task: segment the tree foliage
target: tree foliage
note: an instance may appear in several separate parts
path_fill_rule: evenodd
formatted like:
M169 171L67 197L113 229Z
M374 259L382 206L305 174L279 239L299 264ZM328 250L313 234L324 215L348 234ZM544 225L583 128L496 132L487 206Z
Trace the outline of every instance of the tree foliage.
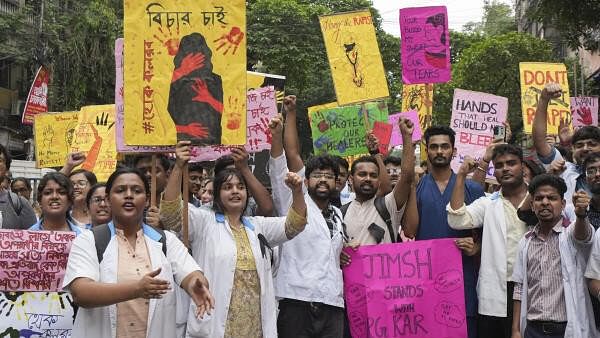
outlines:
M470 22L464 25L465 32L475 33L485 35L499 35L511 32L516 32L517 28L515 18L511 6L508 5L497 0L485 0L483 10L484 14L481 22Z

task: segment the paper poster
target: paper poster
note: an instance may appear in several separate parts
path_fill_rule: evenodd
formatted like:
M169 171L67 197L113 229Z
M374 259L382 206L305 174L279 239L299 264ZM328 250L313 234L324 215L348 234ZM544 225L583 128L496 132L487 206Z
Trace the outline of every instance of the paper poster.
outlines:
M404 8L400 9L401 54L402 68L402 79L404 84L435 83L442 83L450 81L451 77L450 50L450 37L448 27L447 10L445 6L435 6L433 7L424 7Z
M76 309L72 296L67 292L0 292L0 337L24 337L39 338L46 337L67 338L71 337Z
M79 112L65 112L61 113L45 113L34 115L34 131L35 145L36 167L39 168L60 167L64 165L69 150L72 144L76 127L77 128Z
M213 0L200 2L191 0L160 0L152 1L124 0L125 70L124 76L125 120L125 143L129 145L173 145L178 140L189 140L198 145L224 145L245 144L246 140L246 3L241 0Z
M362 102L383 98L389 96L388 86L370 12L365 10L324 16L319 17L321 27L336 93L338 105L342 106L353 103Z
M402 88L402 112L416 111L418 114L420 125L422 130L426 130L431 125L433 101L433 84L420 84L408 85L404 84Z
M450 126L456 133L456 138L455 145L457 152L451 163L452 168L456 173L467 155L473 158L477 161L484 155L486 147L493 141L493 128L496 126L503 126L503 122L506 122L508 107L508 99L504 97L478 92L470 91L459 89L455 89L454 93ZM493 163L490 163L487 174L488 178L492 178L494 170Z
M75 130L74 140L70 150L71 152L83 151L86 155L86 159L80 168L94 172L99 182L105 182L111 174L115 171L117 160L115 122L115 105L100 105L98 106L86 106L81 108L78 124Z
M48 110L47 100L48 96L48 87L50 75L49 71L44 66L40 66L37 72L29 92L23 112L22 117L22 124L27 125L32 125L34 121L34 116L41 113L46 113Z
M590 125L594 126L598 126L598 97L584 97L579 96L575 97L570 97L571 108L572 124L574 128L577 128Z
M402 136L399 129L398 122L401 117L410 119L414 123L414 128L412 136L412 141L415 142L421 140L422 136L422 130L420 125L420 121L416 111L412 111L396 113L391 115L390 114L388 119L389 123L393 126L390 144L393 146L395 146L403 144Z
M521 62L520 65L521 100L524 125L524 131L530 135L532 132L532 126L535 113L540 95L545 85L552 82L559 84L563 91L563 95L556 99L551 100L548 106L547 135L558 135L558 127L561 118L571 118L568 78L565 64L555 63Z
M369 153L366 146L366 135L367 129L363 110L367 112L368 128L371 129L375 121L387 122L388 118L388 112L386 102L373 102L360 105L338 107L320 110L309 109L309 119L312 132L313 148L315 154L325 153L346 157L350 155Z
M282 111L282 106L285 95L285 82L286 78L285 76L249 71L247 73L247 90L251 90L269 86L273 86L276 92L278 111Z
M390 140L393 128L390 124L385 122L375 121L373 125L373 132L374 136L378 138L379 144L379 152L384 155L387 155L390 144Z
M363 246L356 250L346 250L353 262L344 269L344 293L352 337L404 337L437 338L444 337L467 338L467 329L461 253L452 239L438 239L421 241Z

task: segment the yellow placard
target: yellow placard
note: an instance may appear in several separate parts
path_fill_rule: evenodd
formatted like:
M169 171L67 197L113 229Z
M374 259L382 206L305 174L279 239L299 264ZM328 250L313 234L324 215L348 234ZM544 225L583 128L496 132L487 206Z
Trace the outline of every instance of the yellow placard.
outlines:
M413 110L417 111L421 128L423 131L431 125L431 121L433 100L433 84L418 84L410 85L404 84L402 88L402 111L405 112Z
M61 113L45 113L34 115L34 127L36 166L38 168L58 167L63 165L74 138L74 133L78 123L79 112L65 112Z
M558 128L561 118L570 118L571 113L570 108L570 104L569 87L566 66L561 63L548 63L522 62L519 64L520 68L521 98L523 119L525 132L531 134L533 120L540 95L545 85L552 82L557 83L561 86L563 93L561 97L551 100L548 107L547 134L554 135L558 134Z
M124 0L124 20L125 50L124 67L125 143L129 145L173 145L178 140L190 140L197 145L238 145L246 143L246 24L245 0L210 0L204 1L182 0L154 0L150 2L135 0Z
M389 93L383 65L370 12L367 10L336 14L319 17L320 22L337 97L337 103L341 106L353 103L368 101L388 97Z
M100 182L105 182L111 174L115 171L117 160L115 122L115 105L101 105L97 106L88 106L82 107L79 118L78 124L75 130L73 143L70 150L74 152L81 151L85 153L86 158L81 167L86 170L94 172Z

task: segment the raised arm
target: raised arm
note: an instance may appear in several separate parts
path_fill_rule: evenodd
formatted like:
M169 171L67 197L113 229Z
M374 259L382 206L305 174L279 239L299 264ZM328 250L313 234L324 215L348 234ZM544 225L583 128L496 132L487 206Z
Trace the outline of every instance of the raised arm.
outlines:
M474 160L470 157L466 156L456 176L456 181L452 193L450 203L451 208L455 210L459 209L464 205L465 193L465 182L467 175L475 170L476 164Z
M60 172L67 176L73 171L73 169L84 162L86 158L84 152L70 152L67 156L64 166L61 168Z
M271 120L269 126L271 131L273 143L271 150L271 157L269 160L269 177L271 184L272 197L275 210L278 216L286 216L292 201L292 192L284 183L285 178L288 171L287 163L283 149L282 141L283 137L283 121L280 115Z
M485 191L485 181L490 161L491 163L494 148L498 145L505 144L504 140L500 139L495 139L487 146L484 154L478 163L476 169L473 174L472 181L479 183Z
M395 186L393 192L397 208L400 209L405 204L408 199L414 178L414 168L415 164L414 145L412 142L412 136L414 129L414 125L411 120L404 118L400 118L398 122L403 142L402 156L401 171L401 175L399 180Z
M533 121L532 129L533 143L539 157L547 157L551 155L552 151L552 147L546 142L547 128L548 106L550 101L561 96L562 90L560 86L556 83L548 83L541 92Z
M417 203L416 188L414 184L411 186L411 190L403 218L401 223L402 225L402 230L404 231L404 235L409 238L415 238L418 230L419 218Z
M287 215L285 223L285 231L287 239L291 239L304 230L306 223L307 209L302 188L302 179L298 174L290 172L286 175L285 184L292 190L292 202L290 211Z
M384 196L392 191L391 182L390 178L387 172L383 159L383 155L379 151L379 142L378 138L374 135L372 131L369 131L366 136L366 144L370 155L374 156L377 162L379 170L379 187L377 192L377 196Z
M303 166L303 162L300 153L300 147L297 126L297 119L296 96L292 95L287 95L283 101L283 106L286 111L284 134L284 144L289 171L294 172L298 172Z
M576 240L582 242L586 242L590 241L592 231L590 231L590 224L587 216L589 204L591 199L587 193L582 190L574 193L573 196L573 205L575 209L576 220L575 223L574 236Z
M241 174L246 182L249 190L257 204L257 215L264 216L273 216L273 202L268 191L258 179L254 175L248 165L249 153L241 146L232 149L231 155L234 160L235 167Z
M278 114L276 117L272 118L269 124L269 128L272 136L272 140L270 153L272 158L277 158L283 155L284 150L283 145L283 118L281 114Z
M176 146L176 160L169 176L167 184L163 193L162 200L160 204L160 219L165 229L177 232L181 231L182 221L182 209L181 190L183 170L185 166L191 158L190 149L191 141L179 141Z

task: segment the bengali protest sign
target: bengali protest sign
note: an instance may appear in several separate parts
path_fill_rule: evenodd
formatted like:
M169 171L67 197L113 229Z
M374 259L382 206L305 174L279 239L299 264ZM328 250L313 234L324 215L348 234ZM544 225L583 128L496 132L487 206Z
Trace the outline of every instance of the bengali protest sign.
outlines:
M415 142L421 140L422 135L422 131L419 118L417 112L413 110L410 111L397 113L389 115L388 119L389 123L393 127L391 136L390 145L395 146L403 144L402 138L398 124L398 122L401 117L410 119L414 123L414 128L412 137L412 141Z
M496 126L502 126L506 122L508 107L508 100L507 98L484 93L459 89L455 89L453 100L451 122L450 126L456 133L456 139L455 146L457 150L456 154L451 163L452 169L457 172L466 155L468 155L477 161L484 155L486 146L490 144L493 139L493 128ZM490 163L487 174L488 177L493 177L493 164Z
M245 2L241 0L214 0L201 2L190 0L162 0L144 1L124 0L124 28L125 48L124 89L125 143L129 145L173 145L178 140L189 140L198 145L223 145L246 144L246 21Z
M446 337L467 338L467 330L461 253L452 239L439 239L391 244L362 246L356 250L346 250L353 262L343 270L344 278L344 293L352 337L404 337L435 338Z
M117 158L115 131L115 104L111 105L87 106L81 108L78 124L75 130L73 142L70 151L76 152L81 151L86 152L86 158L81 168L94 172L97 177L99 182L105 182L116 168Z
M399 15L400 24L401 44L402 78L404 84L435 83L441 83L450 81L451 77L450 52L450 37L448 27L447 10L445 6L434 6L432 7L424 7L402 8Z
M262 73L258 72L248 71L246 80L247 90L252 90L257 89L262 87L273 86L276 92L276 99L278 107L278 111L282 111L283 98L285 97L285 85L286 77L279 75Z
M38 168L58 167L63 165L69 150L72 144L76 127L77 128L79 112L65 112L61 113L45 113L34 115L34 134L35 144L36 166Z
M572 122L573 127L576 128L590 125L594 126L598 126L598 97L584 97L578 96L576 97L572 97L570 98Z
M318 154L326 152L332 155L336 155L346 157L351 155L367 153L366 142L366 136L367 128L371 130L375 121L387 122L388 118L388 112L386 102L372 102L361 105L347 106L322 109L321 110L309 109L309 119L312 132L313 148L314 153ZM366 120L364 114L366 110Z
M32 125L34 122L34 116L38 114L47 112L48 110L47 100L48 96L48 87L50 75L49 71L44 66L40 66L37 72L29 92L23 112L22 117L22 124L27 125Z
M565 64L557 63L525 62L520 63L521 102L524 125L524 131L530 134L532 131L532 125L538 101L541 94L542 90L546 84L552 82L557 83L561 86L563 93L561 97L551 100L548 106L547 135L558 135L558 127L561 118L571 118L568 78Z
M0 291L62 291L62 281L64 276L71 244L75 236L75 232L50 231L2 230L0 230L0 257Z
M343 106L348 104L373 100L389 96L388 86L371 15L368 10L341 13L319 17L321 27L336 93L338 105Z
M75 311L76 306L70 293L66 292L19 292L0 292L0 337L52 337L71 338L76 309Z

